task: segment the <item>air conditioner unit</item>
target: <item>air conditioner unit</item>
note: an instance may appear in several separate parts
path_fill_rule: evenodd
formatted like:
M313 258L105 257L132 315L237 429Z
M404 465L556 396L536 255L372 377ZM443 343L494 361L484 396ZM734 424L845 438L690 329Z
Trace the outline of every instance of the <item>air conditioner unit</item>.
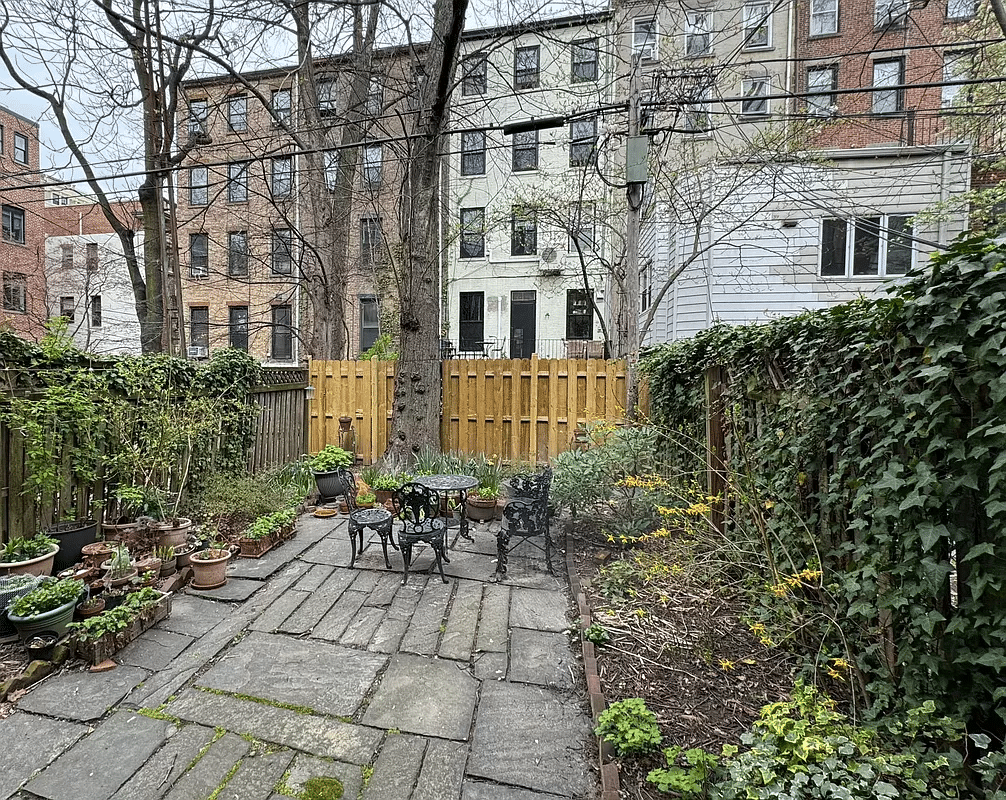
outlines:
M187 354L189 358L204 358L208 357L208 348L203 346L189 346L187 349Z

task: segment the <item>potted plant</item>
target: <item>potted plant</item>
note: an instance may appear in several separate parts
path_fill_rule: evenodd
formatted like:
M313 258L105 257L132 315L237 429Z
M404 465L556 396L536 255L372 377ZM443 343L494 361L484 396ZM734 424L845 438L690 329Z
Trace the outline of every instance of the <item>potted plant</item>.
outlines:
M391 473L381 472L374 476L373 480L370 485L376 497L376 501L382 505L387 506L392 497L394 490L398 488L401 482L397 476Z
M93 519L60 522L45 529L45 535L57 541L59 549L54 560L53 571L57 573L75 565L81 561L83 547L96 541L98 529L97 522Z
M124 545L115 548L110 559L102 563L101 567L106 571L103 577L103 581L106 587L113 588L124 585L137 575L137 570L130 556L128 549Z
M105 600L101 597L89 597L77 605L76 609L78 616L84 619L94 616L103 612L105 608Z
M73 578L60 580L50 579L42 582L39 586L13 602L8 609L8 619L17 629L19 635L25 641L32 636L45 631L51 631L61 636L66 632L68 625L72 620L74 610L84 589L84 583Z
M496 486L480 486L468 495L466 503L466 511L468 518L474 521L487 521L494 518L497 500L499 496L499 487L497 482Z
M222 586L226 583L226 572L227 564L231 557L231 552L221 544L215 542L210 547L192 554L190 562L193 572L193 578L192 587L196 589L213 589Z
M310 458L309 463L315 479L319 494L322 500L333 498L340 494L341 483L337 477L337 471L341 468L349 468L353 463L353 455L336 445L326 445L320 452Z
M174 548L176 569L180 570L185 567L190 566L192 553L197 549L196 543L189 537L183 545Z
M99 541L85 546L81 549L85 567L96 569L114 553L115 549L114 543L106 541Z
M259 557L286 538L284 532L292 529L296 514L293 508L258 517L253 521L239 541L241 557Z
M168 577L176 573L177 569L176 564L176 551L174 547L170 546L158 546L155 550L155 555L161 560L160 571L160 577Z
M0 550L0 575L18 574L39 575L47 575L51 574L55 557L59 549L58 542L40 533L32 537L15 537L6 543Z
M0 642L16 634L16 630L7 619L7 608L16 600L36 588L40 582L47 578L26 574L16 574L0 576Z
M148 587L125 595L114 607L108 607L104 613L70 625L73 635L72 639L74 655L94 664L111 657L117 651L141 634L145 630L170 615L170 596Z
M376 496L374 492L362 492L357 495L356 504L358 508L373 508L376 502Z

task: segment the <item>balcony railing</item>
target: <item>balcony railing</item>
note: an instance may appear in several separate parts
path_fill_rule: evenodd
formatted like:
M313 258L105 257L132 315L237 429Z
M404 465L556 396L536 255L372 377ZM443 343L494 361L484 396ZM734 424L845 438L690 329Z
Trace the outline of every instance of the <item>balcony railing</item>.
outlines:
M604 341L594 340L537 339L532 348L525 348L520 352L512 352L510 339L505 338L489 338L479 341L450 342L444 339L441 349L441 354L444 359L455 358L469 359L480 358L495 359L528 358L532 353L541 358L566 359L605 359Z

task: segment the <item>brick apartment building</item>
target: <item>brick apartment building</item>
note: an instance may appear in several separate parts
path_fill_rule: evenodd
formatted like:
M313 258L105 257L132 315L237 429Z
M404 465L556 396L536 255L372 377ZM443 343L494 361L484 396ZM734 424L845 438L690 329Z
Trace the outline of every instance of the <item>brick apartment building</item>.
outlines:
M44 332L44 323L47 317L43 248L43 193L39 168L39 129L36 123L7 108L0 106L0 203L2 207L2 237L0 241L0 268L3 284L3 306L0 312L0 324L9 325L17 334L29 339L38 340Z

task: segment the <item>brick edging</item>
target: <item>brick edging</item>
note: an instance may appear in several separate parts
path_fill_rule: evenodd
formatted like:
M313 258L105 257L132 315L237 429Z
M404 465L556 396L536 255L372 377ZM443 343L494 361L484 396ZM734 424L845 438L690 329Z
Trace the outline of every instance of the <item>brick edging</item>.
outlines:
M583 631L591 625L590 609L578 578L569 541L573 521L567 520L565 528L566 541L565 554L567 574L571 590L576 600L579 616L578 624L588 695L593 721L596 725L598 716L606 707L606 701L600 683L594 644L584 638ZM601 800L618 800L620 791L619 776L612 749L610 745L598 739L597 755L601 787Z

